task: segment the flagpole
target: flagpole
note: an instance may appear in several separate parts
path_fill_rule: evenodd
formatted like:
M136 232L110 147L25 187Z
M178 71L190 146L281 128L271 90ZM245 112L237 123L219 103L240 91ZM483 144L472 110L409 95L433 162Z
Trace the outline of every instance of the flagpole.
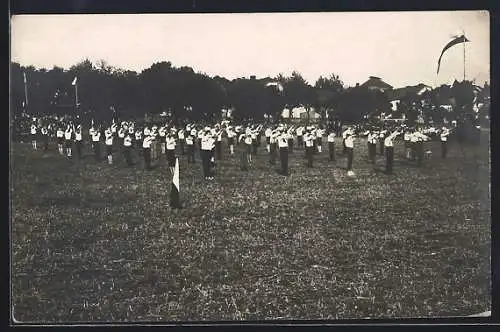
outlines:
M28 100L27 83L26 74L24 71L23 76L24 74L24 80L25 96L25 108L29 107L28 106Z
M465 39L466 39L465 35L465 31L463 29L463 36L464 40L463 45L463 81L465 81L466 77L466 49L465 43L466 45Z
M75 82L75 106L77 110L78 108L78 90L77 88L78 84L79 83Z

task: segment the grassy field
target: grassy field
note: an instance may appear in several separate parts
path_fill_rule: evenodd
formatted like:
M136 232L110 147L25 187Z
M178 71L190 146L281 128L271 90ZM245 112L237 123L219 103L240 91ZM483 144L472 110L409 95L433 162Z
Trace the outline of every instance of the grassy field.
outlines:
M379 155L375 169L367 163L366 140L356 140L354 163L355 178L347 177L345 157L338 155L336 163L328 163L327 150L316 156L313 170L306 168L302 150L290 156L291 176L278 176L262 146L248 173L239 171L238 157L225 154L217 168L215 181L203 181L199 158L196 165L187 164L184 155L180 159L180 193L185 209L173 212L167 205L171 178L164 159L151 172L144 171L138 155L133 169L126 167L121 154L114 165L96 164L89 154L81 163L58 156L54 144L47 156L31 151L30 144L14 143L11 150L12 246L12 287L15 320L26 322L69 322L214 320L326 319L432 317L467 315L490 310L490 235L489 150L488 133L483 133L481 147L460 148L451 141L448 159L441 159L439 142L426 144L433 152L421 168L404 160L402 143L396 143L394 176L383 174L384 160Z

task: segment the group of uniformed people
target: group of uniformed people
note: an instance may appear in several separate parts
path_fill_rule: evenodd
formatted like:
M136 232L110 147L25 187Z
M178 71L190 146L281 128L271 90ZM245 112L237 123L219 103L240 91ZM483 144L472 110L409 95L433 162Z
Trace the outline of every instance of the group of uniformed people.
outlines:
M131 121L113 122L108 126L97 126L92 122L88 132L96 162L101 162L101 145L104 141L107 162L113 164L114 145L122 145L124 158L128 166L133 166L132 150L138 149L143 156L146 169L151 169L152 163L164 155L172 174L175 165L176 153L187 154L187 163L195 163L197 151L202 161L204 179L213 180L216 160L222 160L222 142L226 142L229 154L235 154L235 146L241 147L240 167L242 171L248 170L261 145L262 136L265 136L266 150L269 155L269 163L275 165L278 154L281 162L280 174L289 175L288 162L289 154L294 154L294 145L304 149L308 167L313 167L314 156L323 152L323 137L327 139L329 161L336 161L335 145L337 137L337 130L333 128L326 129L321 125L289 125L282 123L274 125L253 124L243 125L234 125L227 121L223 121L212 126L205 126L198 124L190 124L179 126L164 124L146 124L140 127ZM349 127L342 132L343 155L347 157L347 175L354 175L353 169L354 143L357 136L367 137L369 163L375 164L378 143L380 146L379 153L386 156L386 172L390 174L393 170L394 150L394 140L402 134L406 150L406 159L417 160L418 165L422 165L424 153L423 143L431 139L422 128L410 128L403 125L393 130L371 128L362 132L361 128ZM83 137L81 124L69 121L41 126L34 120L31 126L32 144L34 150L38 150L38 141L43 141L43 150L47 152L49 136L56 136L59 154L72 158L74 148L78 159L82 158ZM446 158L447 144L450 129L444 127L438 130L432 128L431 133L439 135L442 145L442 157Z

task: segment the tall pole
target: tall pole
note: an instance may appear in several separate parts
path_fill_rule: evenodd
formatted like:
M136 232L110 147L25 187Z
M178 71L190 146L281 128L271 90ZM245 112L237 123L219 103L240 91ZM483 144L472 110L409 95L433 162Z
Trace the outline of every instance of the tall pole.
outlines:
M464 38L463 47L463 81L465 81L466 77L466 49L465 43L466 45L465 38L465 31L463 31L463 40Z
M75 84L75 106L77 110L78 108L78 90L77 88L78 84L76 82Z
M27 73L23 72L23 76L25 92L25 105L24 105L26 109L28 106L28 100L27 83L26 74Z

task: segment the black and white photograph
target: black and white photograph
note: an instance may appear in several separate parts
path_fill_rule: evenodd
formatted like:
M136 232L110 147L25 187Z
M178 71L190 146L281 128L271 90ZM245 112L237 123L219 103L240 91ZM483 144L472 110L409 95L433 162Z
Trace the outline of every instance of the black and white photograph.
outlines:
M471 317L491 317L490 15L487 11L383 11L377 12L326 12L12 15L10 19L9 127L10 151L10 322L20 324L74 324L129 323L331 321Z

